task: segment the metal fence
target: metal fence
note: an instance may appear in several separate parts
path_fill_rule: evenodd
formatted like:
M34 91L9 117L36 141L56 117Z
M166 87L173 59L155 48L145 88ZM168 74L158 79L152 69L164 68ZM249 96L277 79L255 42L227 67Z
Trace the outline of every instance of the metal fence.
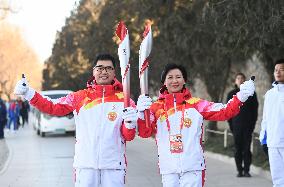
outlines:
M206 126L204 126L203 133L203 135L202 139L205 144L206 140L206 136L207 132L217 134L223 135L223 144L224 148L227 148L228 146L228 136L233 136L233 135L228 129L222 130L224 131L216 130L211 130L206 128ZM254 141L252 140L259 140L258 136L256 136L253 132L252 136L251 151L253 154L254 146Z

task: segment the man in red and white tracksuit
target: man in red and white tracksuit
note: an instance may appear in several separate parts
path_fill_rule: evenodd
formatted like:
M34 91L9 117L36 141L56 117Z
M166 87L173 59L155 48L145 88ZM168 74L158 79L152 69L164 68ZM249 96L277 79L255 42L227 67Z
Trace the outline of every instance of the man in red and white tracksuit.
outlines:
M155 134L158 151L160 173L162 176L163 187L203 187L205 178L205 163L202 145L202 132L203 120L222 121L226 120L238 114L242 104L248 97L254 93L254 84L252 80L245 82L241 87L241 91L226 104L210 102L196 97L192 97L188 89L184 85L187 79L186 69L183 66L174 64L168 64L165 68L162 74L162 78L161 82L164 84L160 91L160 95L158 100L151 104L151 100L148 96L142 95L138 98L137 109L139 112L138 126L139 136L146 138ZM146 127L143 110L149 109L151 114L151 123L150 127Z
M25 79L18 82L15 88L16 95L22 95L35 107L41 111L52 115L63 116L73 111L76 125L76 138L74 162L75 174L75 186L78 187L121 187L125 186L125 179L126 159L125 155L126 141L131 141L135 136L135 131L137 120L137 113L132 100L132 107L124 108L124 98L122 86L115 78L115 59L110 55L104 54L98 56L94 63L93 74L93 78L88 83L88 88L70 94L65 97L61 98L55 103L43 97L31 88L29 88Z

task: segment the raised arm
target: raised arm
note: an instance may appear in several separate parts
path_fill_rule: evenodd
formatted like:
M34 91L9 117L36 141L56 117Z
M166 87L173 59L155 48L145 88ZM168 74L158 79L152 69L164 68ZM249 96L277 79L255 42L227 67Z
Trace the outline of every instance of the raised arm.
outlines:
M240 90L233 98L229 100L227 104L218 103L210 102L204 100L200 100L196 105L197 109L206 120L218 121L222 121L227 120L237 115L239 112L242 105L248 98L249 97L253 95L255 90L254 82L253 80L249 80L240 85Z
M37 108L42 112L47 113L51 115L62 116L66 115L73 111L72 103L74 99L74 95L70 94L65 97L60 98L56 103L46 98L45 98L35 91L33 88L29 87L28 83L23 75L23 78L16 84L14 92L16 95L20 95L30 102L30 104Z
M47 98L45 98L41 95L39 93L35 92L35 93L31 100L30 99L30 104L37 108L38 109L42 112L52 115L59 116L63 116L68 114L73 111L72 103L74 95L72 93L67 95L67 96L61 98L56 102L53 101Z
M205 100L201 100L197 103L196 107L197 109L203 117L204 119L214 121L221 121L228 120L238 114L240 110L240 105L241 107L242 103L235 95L231 100L229 100L227 104L209 102Z

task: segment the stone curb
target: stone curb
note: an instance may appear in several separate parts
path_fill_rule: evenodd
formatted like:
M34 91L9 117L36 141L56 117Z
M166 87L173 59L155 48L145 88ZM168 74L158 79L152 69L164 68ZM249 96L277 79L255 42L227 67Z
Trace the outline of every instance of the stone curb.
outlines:
M12 159L13 155L13 149L9 146L7 141L6 140L6 144L8 151L8 155L7 159L4 164L4 165L0 171L0 175L2 175L7 169Z

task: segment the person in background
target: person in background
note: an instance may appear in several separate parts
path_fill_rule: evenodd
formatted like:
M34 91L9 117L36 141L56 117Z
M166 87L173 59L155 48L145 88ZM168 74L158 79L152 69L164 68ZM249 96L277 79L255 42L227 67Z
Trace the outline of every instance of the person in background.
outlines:
M18 82L15 87L15 95L23 95L25 99L29 101L31 105L48 114L53 115L63 116L73 111L76 127L76 138L74 162L73 165L75 169L75 187L85 187L89 186L96 187L100 186L105 187L121 187L125 186L125 180L126 158L125 153L126 145L126 141L130 141L134 139L136 130L137 118L137 113L134 102L131 100L132 107L124 108L124 98L122 85L115 77L115 67L116 63L114 57L108 54L102 54L97 56L93 64L93 77L87 82L87 88L70 94L65 97L60 98L58 102L54 103L44 98L37 92L33 89L29 87L27 82L24 78Z
M267 144L262 144L262 147L263 151L267 157L269 157L268 154L268 149Z
M235 147L235 161L238 173L236 177L251 177L250 173L249 173L252 160L252 155L250 150L252 139L252 134L254 130L256 124L258 113L258 101L256 93L254 92L253 96L248 98L243 104L238 115L228 120L229 125L231 130L233 134ZM237 73L235 76L235 88L228 93L227 97L227 101L233 98L233 96L237 94L240 90L240 85L244 82L246 78L243 73Z
M266 92L264 101L263 116L261 125L261 129L259 138L262 145L267 144L268 150L270 167L272 179L274 187L284 187L284 59L280 59L275 62L274 75L275 82L271 85L274 87Z
M22 125L23 128L25 124L28 124L28 119L29 105L28 101L22 101L21 103L20 114Z
M21 115L22 105L22 101L20 97L19 96L16 100L16 115L17 119L16 117L17 124L17 128L18 130L20 126L24 124L21 124L22 121L20 120L22 120Z
M3 100L0 97L0 139L4 139L4 129L6 125L7 121L7 111L6 106Z
M9 117L7 125L8 130L12 132L16 132L16 131L18 128L18 121L17 123L18 117L18 113L17 104L15 100L10 100L9 104L8 113L8 117ZM12 126L13 123L13 128Z
M205 174L205 163L202 144L202 138L203 120L223 121L235 116L239 113L240 108L247 99L254 94L255 87L253 80L246 81L242 84L239 92L226 104L210 102L196 97L192 97L190 91L185 86L187 79L187 72L183 66L175 64L167 64L161 75L161 80L162 86L160 90L160 96L156 102L152 103L150 97L143 95L139 96L137 104L138 116L138 127L139 137L148 138L155 134L158 151L159 166L162 177L162 182L164 187L200 187L204 186ZM147 128L144 118L144 113L145 109L150 109L151 121L151 125Z

